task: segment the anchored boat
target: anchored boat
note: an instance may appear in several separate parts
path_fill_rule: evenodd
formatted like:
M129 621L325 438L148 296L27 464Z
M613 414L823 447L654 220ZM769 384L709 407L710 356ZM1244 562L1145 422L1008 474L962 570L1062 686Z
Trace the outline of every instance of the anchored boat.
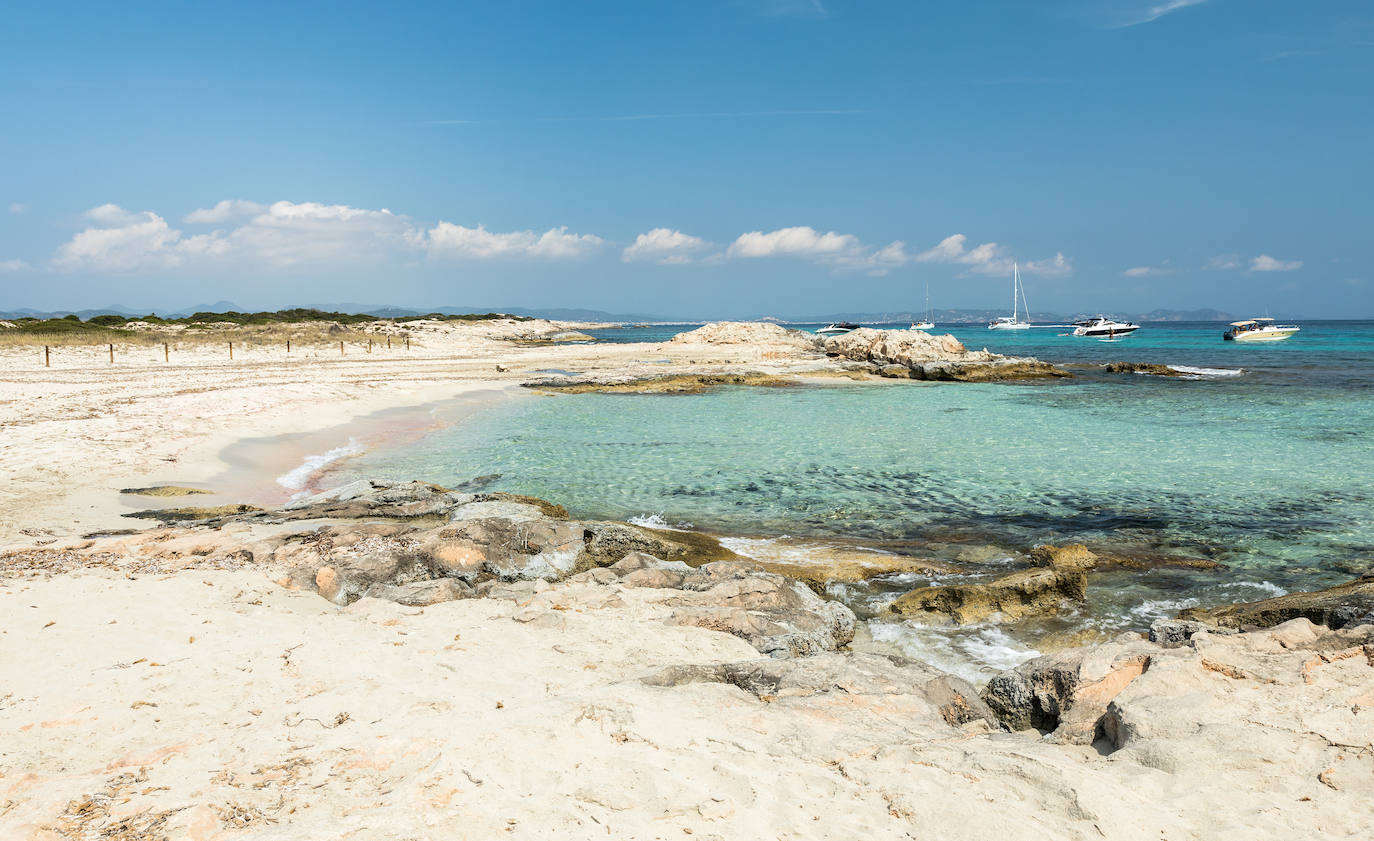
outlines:
M839 322L837 323L832 323L825 327L817 329L815 332L819 335L837 335L847 333L859 328L860 325L849 322Z
M1245 342L1258 341L1278 341L1286 339L1300 331L1300 327L1293 325L1277 325L1272 318L1257 318L1249 320L1233 322L1228 330L1223 333L1224 340Z
M1018 303L1025 303L1024 288L1021 284L1019 277L1019 265L1014 262L1013 271L1013 314L1009 317L1000 317L989 323L988 329L999 330L1015 330L1030 329L1028 304L1025 305L1026 319L1020 318L1018 312Z
M1139 329L1139 325L1134 323L1117 321L1102 315L1092 318L1074 322L1073 336L1098 337L1105 337L1112 338L1127 335Z

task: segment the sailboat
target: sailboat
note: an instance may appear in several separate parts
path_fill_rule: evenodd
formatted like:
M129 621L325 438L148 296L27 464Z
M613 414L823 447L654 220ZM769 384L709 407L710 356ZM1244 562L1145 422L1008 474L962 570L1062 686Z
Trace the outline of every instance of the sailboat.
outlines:
M936 326L933 320L933 314L930 308L929 299L929 287L927 283L926 288L926 314L924 319L913 322L910 329L915 330L932 330Z
M1020 304L1024 304L1026 319L1029 319L1029 306L1025 301L1024 290L1019 278L1019 265L1014 262L1013 267L1013 314L1009 317L999 317L989 324L988 329L1001 330L1014 330L1029 329L1031 325L1028 320L1021 319L1018 315L1018 299Z

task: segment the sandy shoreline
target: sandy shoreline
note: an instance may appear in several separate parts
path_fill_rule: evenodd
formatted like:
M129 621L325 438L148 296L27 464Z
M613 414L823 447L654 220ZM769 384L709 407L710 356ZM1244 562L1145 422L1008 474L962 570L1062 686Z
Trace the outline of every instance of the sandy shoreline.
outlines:
M1205 632L1165 647L1130 635L1101 646L1065 652L1045 671L1076 699L1053 734L1003 730L967 685L924 664L841 644L808 656L768 657L754 636L729 630L776 587L819 603L801 583L722 562L690 573L720 584L684 584L683 564L630 560L564 577L486 580L481 597L408 605L376 596L329 601L340 561L325 573L284 567L328 520L302 522L299 542L246 564L239 549L277 543L292 523L229 523L222 532L172 528L90 545L77 539L88 531L131 528L118 488L149 484L261 483L351 430L424 432L434 408L515 388L551 367L614 378L701 374L834 375L845 366L818 354L771 344L525 345L510 341L530 326L484 324L437 329L403 352L345 356L250 347L230 362L214 347L185 347L166 363L160 347L129 351L110 366L105 348L68 349L50 370L28 348L0 347L0 545L11 549L0 569L0 837L37 839L600 838L1088 838L1157 839L1365 837L1374 777L1374 629L1331 631L1302 619L1250 633ZM376 544L408 545L395 526L372 517L347 526ZM481 528L523 506L477 500Z

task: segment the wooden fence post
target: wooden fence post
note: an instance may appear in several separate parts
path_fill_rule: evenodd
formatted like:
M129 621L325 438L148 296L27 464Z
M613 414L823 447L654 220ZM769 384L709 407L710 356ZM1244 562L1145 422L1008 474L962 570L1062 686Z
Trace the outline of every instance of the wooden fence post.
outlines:
M49 346L44 345L45 367L50 367L50 350Z
M342 341L341 340L339 344L340 348L340 353L342 357L344 354L344 342Z
M367 352L370 353L372 352L373 344L373 340L369 337L368 348Z
M291 343L289 339L286 342L286 352L289 354L291 351Z
M387 339L387 349L390 350L391 348L391 338L388 334Z
M164 342L164 362L169 362L169 346L167 342Z
M113 345L112 342L109 346L109 358L110 364L114 364L114 356Z
M410 339L407 335L406 340L406 350L409 351L410 349Z
M233 356L233 345L232 341L228 343L229 358L232 362Z

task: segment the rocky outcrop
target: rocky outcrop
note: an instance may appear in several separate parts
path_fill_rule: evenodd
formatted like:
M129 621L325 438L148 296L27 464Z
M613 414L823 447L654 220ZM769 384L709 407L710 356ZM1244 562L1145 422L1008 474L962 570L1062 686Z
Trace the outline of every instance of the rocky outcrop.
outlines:
M821 696L838 696L853 704L856 698L878 701L890 709L894 702L919 700L952 728L975 722L996 725L996 719L972 685L918 661L887 655L826 653L804 658L757 660L729 663L669 666L644 677L641 682L651 686L674 687L697 683L718 683L732 685L760 699L775 703Z
M1104 366L1104 370L1109 373L1129 373L1171 377L1185 376L1184 372L1177 370L1166 365L1154 363L1132 362L1119 361L1108 363Z
M1096 568L1098 561L1098 557L1082 543L1062 546L1043 544L1034 547L1029 553L1029 559L1034 566L1084 571Z
M783 346L805 351L815 351L821 343L818 337L801 331L788 329L776 324L764 322L713 322L696 329L678 334L670 340L670 344L698 344L729 345L742 344Z
M1013 730L1036 729L1053 732L1061 741L1088 744L1100 737L1099 722L1111 701L1133 681L1149 669L1154 648L1143 641L1070 649L1030 661L1013 670L1005 671L991 679L982 693L982 699L1004 725Z
M882 555L871 553L855 553L853 557L802 562L760 562L765 570L804 582L819 594L824 594L826 586L832 583L856 583L880 576L898 574L939 575L955 572L955 568L948 564L935 560Z
M1014 621L1030 616L1056 613L1065 602L1081 602L1085 599L1086 576L1081 570L1053 568L1046 567L1020 570L984 583L920 588L899 597L889 607L891 612L916 621L964 624L992 619Z
M1260 601L1227 605L1210 608L1189 608L1178 614L1179 618L1228 628L1267 627L1300 618L1335 629L1351 625L1374 623L1374 573L1349 582L1319 591L1293 593Z
M971 351L951 335L936 336L920 331L860 329L825 339L824 348L827 355L846 360L868 363L879 376L926 380L971 382L1071 376L1068 372L1038 360L1002 356L985 350Z

